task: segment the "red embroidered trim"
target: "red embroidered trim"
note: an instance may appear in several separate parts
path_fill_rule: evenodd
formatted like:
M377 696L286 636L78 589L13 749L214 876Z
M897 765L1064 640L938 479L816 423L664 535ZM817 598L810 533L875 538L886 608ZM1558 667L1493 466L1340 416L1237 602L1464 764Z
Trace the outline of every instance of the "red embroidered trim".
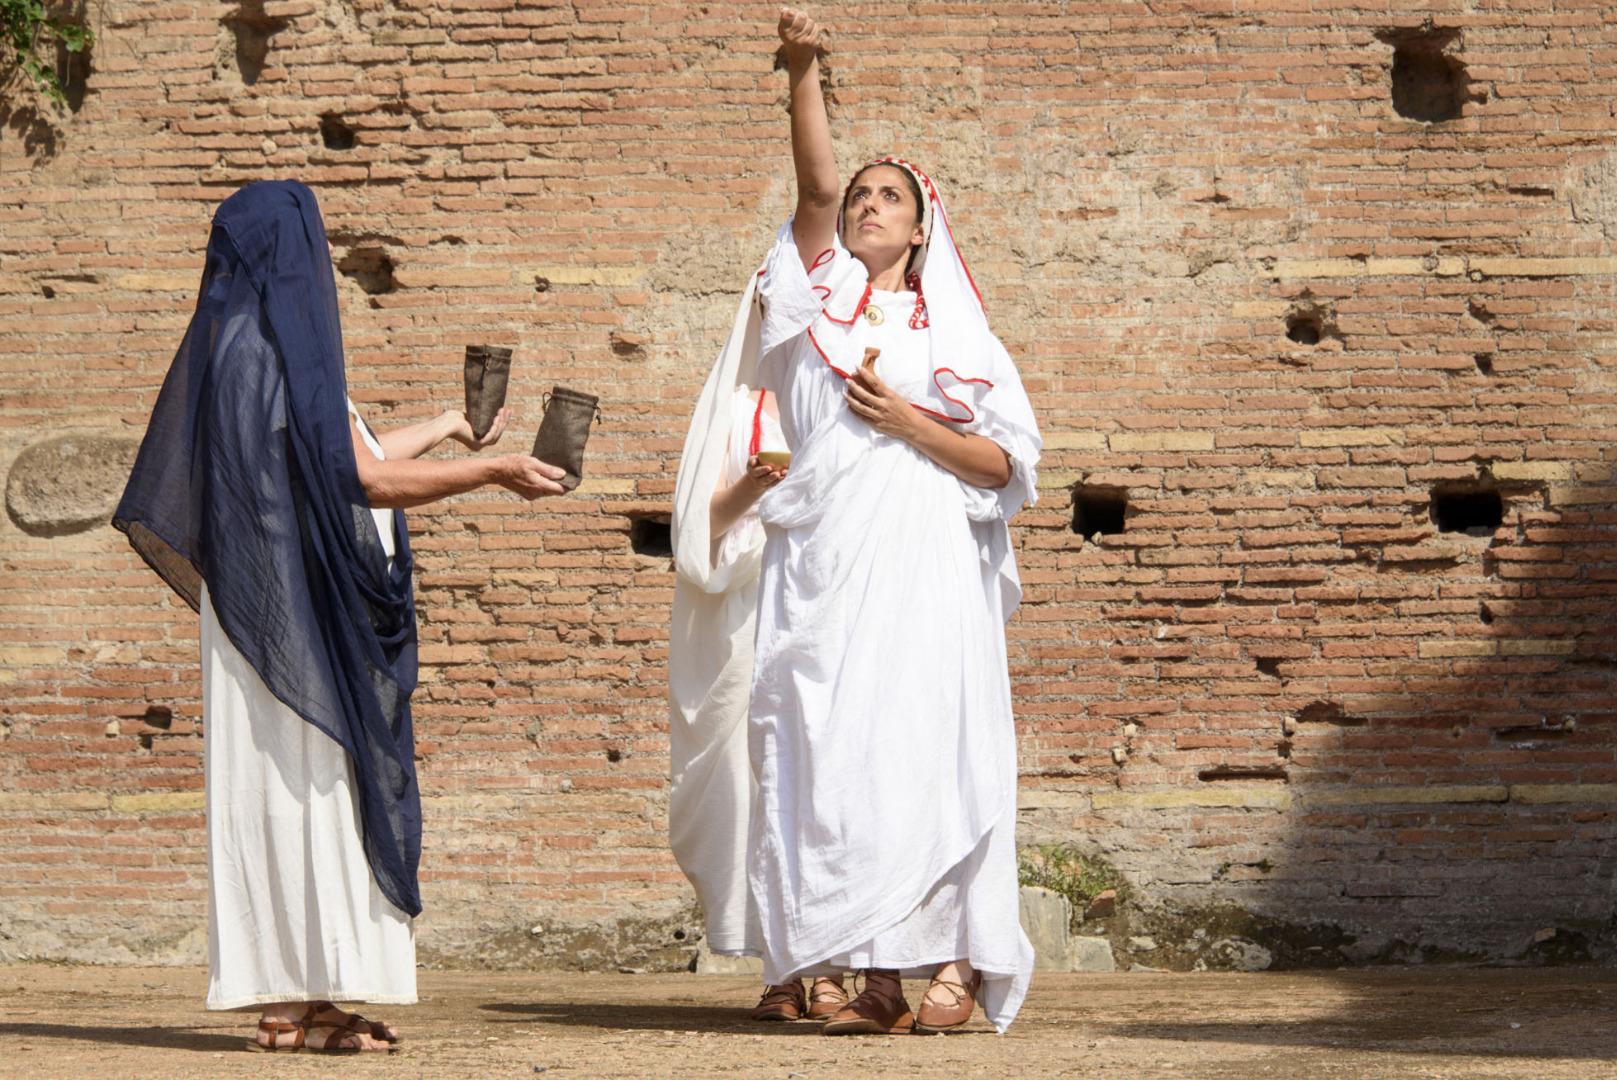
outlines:
M916 302L909 321L910 329L923 329L929 327L929 321L921 285L920 275L915 272L911 272L905 281L916 294Z
M828 309L822 307L822 312L828 320L848 327L854 324L870 300L872 291L871 287L868 282L851 316L846 319L840 319L830 313Z
M946 215L939 205L937 214L943 220L945 228L949 233L951 242L955 247L956 254L978 301L980 307L986 314L986 307L967 263L954 241L953 234Z
M845 380L850 377L849 373L840 369L830 360L829 356L819 343L813 332L812 325L806 331L809 340L826 364L836 375Z
M923 412L948 422L964 424L975 420L975 412L969 405L946 392L939 381L939 375L947 373L960 383L971 383L983 385L993 390L994 385L990 380L979 378L962 378L952 368L941 367L934 370L933 375L934 384L940 395L951 403L963 409L967 415L963 419L944 415L920 406L914 406Z
M830 259L834 258L834 248L827 248L817 255L806 271L811 274L825 262Z
M749 460L754 457L760 452L762 431L761 426L761 420L764 409L765 399L768 393L767 389L760 388L758 400L752 423L752 432L749 444L748 456Z
M967 415L963 418L954 417L911 402L911 408L945 422L960 424L972 423L975 419L975 412L967 403L946 393L938 380L939 374L948 373L958 382L980 384L992 389L994 385L990 380L978 378L962 378L951 368L936 368L933 373L934 384L942 397L965 411ZM850 374L837 367L815 337L811 326L806 331L808 339L827 366L842 380L850 379Z

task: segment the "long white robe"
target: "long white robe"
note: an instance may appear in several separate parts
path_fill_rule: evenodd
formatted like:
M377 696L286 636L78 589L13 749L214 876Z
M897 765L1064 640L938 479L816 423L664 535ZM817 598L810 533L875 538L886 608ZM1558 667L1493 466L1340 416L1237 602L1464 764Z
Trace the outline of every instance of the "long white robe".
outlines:
M723 534L711 541L711 557L701 569L723 586L709 593L683 576L678 582L675 618L706 628L673 633L678 646L670 666L671 715L670 724L671 783L669 813L670 846L681 868L694 887L703 910L708 947L718 954L757 955L761 948L746 881L745 867L749 814L755 791L747 749L745 700L750 690L751 652L757 596L757 569L764 530L754 505ZM778 421L766 410L760 413L747 385L730 392L727 440L715 487L728 487L744 475L755 430L762 450L786 449Z
M965 958L984 974L983 1006L1000 1031L1015 1017L1032 975L1033 952L1019 923L1015 845L1016 759L1003 625L1018 595L1004 521L1032 496L1039 435L1015 369L997 341L985 333L962 342L974 354L950 357L947 384L928 328L912 328L914 293L868 293L863 268L839 244L807 275L786 228L761 273L760 382L778 394L783 432L794 456L788 477L763 497L757 509L767 531L761 566L749 733L757 793L751 816L748 877L760 922L766 982L780 982L798 972L865 967L901 968L908 976L926 976L940 963ZM843 375L856 367L866 345L882 349L876 373L904 397L997 442L1011 458L1014 478L999 492L973 488L901 441L879 434L845 406ZM880 327L857 315L863 295L886 313Z
M338 744L278 701L223 631L204 588L201 607L205 796L209 858L209 1010L238 1009L275 1002L317 1000L402 1004L416 1002L414 923L379 892L363 851L350 761ZM387 556L395 552L392 511L373 511ZM360 425L367 445L379 459L384 453L369 431Z

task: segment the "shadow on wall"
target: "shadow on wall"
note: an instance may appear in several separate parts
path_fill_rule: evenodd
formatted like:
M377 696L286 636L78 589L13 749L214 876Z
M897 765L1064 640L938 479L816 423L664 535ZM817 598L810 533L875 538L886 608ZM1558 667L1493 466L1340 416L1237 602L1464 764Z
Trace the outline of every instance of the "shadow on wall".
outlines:
M58 132L49 115L33 105L0 103L0 143L20 144L24 156L36 163L42 163L54 157L58 148ZM0 153L7 152L7 148L0 147Z
M1151 795L1096 794L1095 808L1132 807L1116 824L1171 830L1181 824L1192 839L1145 890L1168 906L1136 910L1115 943L1131 963L1176 968L1257 968L1477 960L1526 964L1602 961L1617 955L1617 644L1617 510L1611 489L1503 482L1485 472L1474 482L1434 489L1426 529L1417 518L1397 536L1344 530L1344 562L1325 575L1317 566L1296 568L1318 581L1274 579L1261 588L1227 589L1216 611L1232 640L1243 641L1240 606L1251 605L1258 625L1273 625L1263 608L1296 604L1308 625L1298 638L1245 638L1246 658L1270 687L1265 701L1209 702L1202 729L1229 736L1180 739L1154 762L1197 772L1182 811L1142 815Z
M1611 490L1517 482L1502 464L1473 481L1434 488L1427 516L1437 535L1398 552L1371 552L1375 574L1391 573L1392 589L1362 583L1390 618L1376 630L1391 655L1354 655L1351 640L1336 651L1362 664L1363 675L1343 678L1330 672L1330 642L1318 664L1279 665L1283 697L1291 706L1281 746L1294 798L1285 883L1270 898L1355 935L1343 954L1354 961L1480 958L1559 962L1606 958L1617 944L1613 880L1617 865L1617 656L1611 635L1617 623L1617 540ZM1400 643L1400 626L1421 635Z

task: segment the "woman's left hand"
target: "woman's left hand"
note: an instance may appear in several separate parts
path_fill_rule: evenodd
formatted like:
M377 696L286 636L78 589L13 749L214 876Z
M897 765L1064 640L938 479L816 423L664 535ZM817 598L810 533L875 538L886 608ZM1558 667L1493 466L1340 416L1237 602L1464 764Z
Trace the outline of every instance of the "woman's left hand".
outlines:
M911 441L917 433L922 420L909 401L888 387L876 374L874 368L876 350L870 349L863 364L846 380L844 396L851 410L879 432L907 442Z
M471 450L477 451L496 443L505 430L509 416L509 407L501 407L488 431L481 439L477 439L465 414L460 410L450 410L445 413L450 427L450 437L454 439Z

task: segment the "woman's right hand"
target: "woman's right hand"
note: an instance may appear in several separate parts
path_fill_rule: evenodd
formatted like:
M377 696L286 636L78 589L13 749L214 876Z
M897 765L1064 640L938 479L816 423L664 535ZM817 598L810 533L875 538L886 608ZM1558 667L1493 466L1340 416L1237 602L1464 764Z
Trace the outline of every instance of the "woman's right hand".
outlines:
M805 63L816 58L818 54L820 31L814 20L807 13L790 8L782 7L777 29L789 62Z
M565 474L563 469L544 463L529 455L521 454L510 454L494 460L496 482L526 499L532 500L540 497L564 494L565 490L559 482Z
M778 467L761 463L756 456L748 458L748 470L743 478L743 482L749 484L752 490L754 500L768 489L779 483L786 475L787 467Z

